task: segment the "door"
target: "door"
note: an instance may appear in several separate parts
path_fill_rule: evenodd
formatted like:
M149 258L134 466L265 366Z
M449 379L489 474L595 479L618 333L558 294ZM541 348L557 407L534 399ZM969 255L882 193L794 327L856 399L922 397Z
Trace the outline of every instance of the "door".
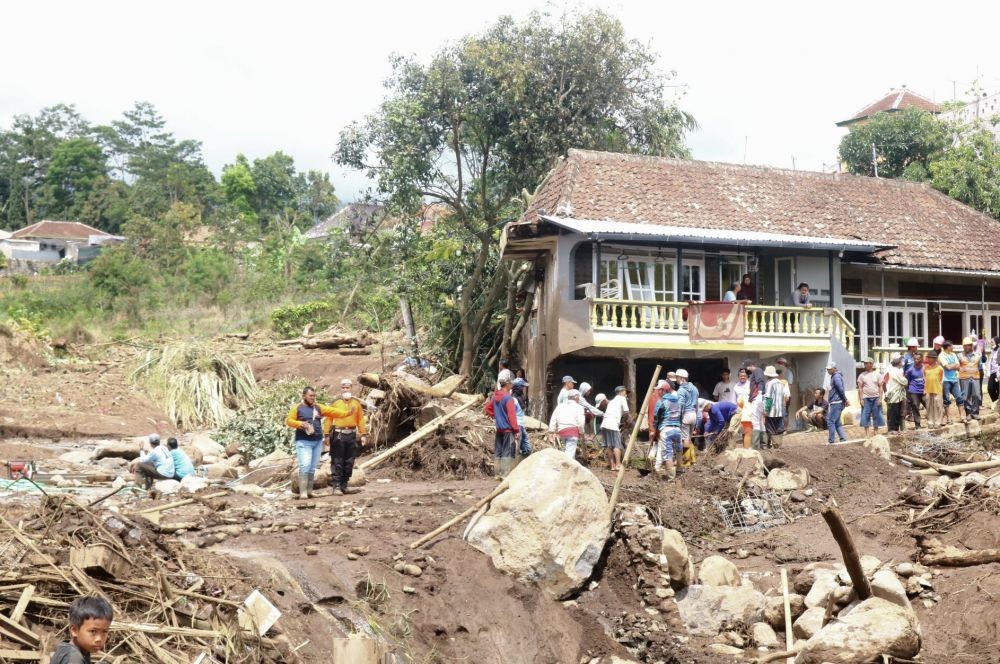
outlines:
M794 258L775 258L775 298L774 300L777 305L791 305L791 295L795 287L795 281Z
M941 334L945 339L953 341L956 345L960 344L962 337L966 334L962 332L964 327L963 322L964 312L958 311L941 311L940 322L941 330Z

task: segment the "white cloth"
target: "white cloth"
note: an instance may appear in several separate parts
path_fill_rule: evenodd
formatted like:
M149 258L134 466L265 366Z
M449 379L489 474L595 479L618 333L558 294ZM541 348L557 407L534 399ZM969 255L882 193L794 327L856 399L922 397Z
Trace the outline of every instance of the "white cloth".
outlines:
M621 423L624 413L628 411L628 403L626 398L621 395L616 395L607 405L604 412L604 416L601 427L602 429L619 430Z
M557 397L557 404L562 404L568 402L568 395L570 390L564 387L560 391Z
M551 416L549 426L549 432L556 432L571 427L577 427L582 435L585 431L585 412L583 407L575 401L568 400L556 406Z
M712 395L716 401L728 401L733 403L737 403L737 396L734 390L736 383L735 381L725 382L720 380L715 386Z

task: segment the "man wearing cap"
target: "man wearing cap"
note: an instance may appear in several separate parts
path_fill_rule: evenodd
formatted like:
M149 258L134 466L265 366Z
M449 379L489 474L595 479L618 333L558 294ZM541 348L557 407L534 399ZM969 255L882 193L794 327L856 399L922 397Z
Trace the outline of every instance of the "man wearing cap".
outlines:
M963 350L959 357L959 380L962 395L965 401L965 413L968 418L979 419L979 412L982 398L981 391L981 370L980 366L981 356L975 349L975 339L971 337L964 337L963 342Z
M606 408L601 426L602 444L606 451L610 469L614 471L618 469L621 463L624 449L620 428L622 420L628 410L628 403L626 397L626 388L618 385L615 389L615 396L611 399Z
M515 399L511 396L512 382L511 377L505 377L501 385L487 402L483 411L495 421L495 443L494 447L495 465L494 472L498 479L505 478L513 468L513 462L516 455L517 445L516 439L520 431L517 419L517 407Z
M559 441L566 453L571 459L575 459L576 448L580 437L584 431L585 421L585 411L579 402L580 394L578 390L573 389L568 391L567 400L557 405L551 416L549 424L549 435L558 435Z
M848 404L842 373L838 369L835 362L831 361L825 366L830 377L829 402L829 408L827 416L828 436L828 444L834 444L835 436L839 437L841 442L846 442L847 438L841 418L844 409Z
M604 412L597 408L589 402L589 396L593 390L591 385L586 382L582 382L579 387L580 397L580 404L584 407L586 423L587 434L596 436L597 432L596 417L604 417Z
M160 435L153 433L146 438L150 448L147 452L144 447L140 448L140 456L132 462L131 469L135 476L136 485L142 483L147 491L152 488L154 481L161 480L173 479L175 471L173 459L168 450L160 444Z
M907 351L903 358L902 366L904 373L913 365L916 355L919 354L919 342L916 338L910 337L906 343Z
M682 440L681 425L681 407L679 391L667 390L657 403L654 415L654 426L658 434L658 444L654 471L659 473L665 468L667 479L672 480L676 479L676 470L675 461L680 461Z
M896 432L904 430L904 421L903 406L906 400L908 381L902 369L902 356L896 354L891 359L889 368L884 379L884 393L887 406L887 432Z
M730 370L727 368L722 370L721 375L721 379L714 387L712 395L713 399L717 402L727 401L735 404L736 400L736 395L733 389L735 385L731 378Z
M681 408L681 424L682 444L684 448L682 465L693 465L695 458L692 436L695 423L697 419L697 408L699 397L698 389L690 382L688 371L682 368L675 371L678 384L677 391Z
M298 488L297 499L312 498L315 473L322 455L325 437L324 422L332 420L335 416L342 417L348 415L348 410L343 407L325 406L317 402L316 393L312 387L305 387L302 392L302 398L300 403L290 408L285 421L286 425L294 429L294 437L295 451L298 469Z
M575 390L576 381L571 375L565 375L562 379L562 388L559 393L556 401L557 405L564 403L568 400L569 391Z
M944 417L945 424L950 423L950 408L952 397L955 401L959 419L965 421L964 410L964 399L959 380L959 361L958 354L954 352L953 345L950 340L942 340L942 348L937 359L944 372L944 378L942 386Z
M872 436L870 429L874 429L874 434L878 434L878 428L885 425L881 404L884 397L883 386L881 378L874 369L874 360L870 357L866 357L863 362L864 370L857 376L857 386L859 397L862 401L861 424L865 431L865 438Z
M352 395L352 381L346 378L341 381L341 396L329 406L335 411L331 416L330 445L331 469L331 484L334 488L334 495L357 493L359 489L348 487L353 471L360 436L360 444L362 448L367 445L368 439L362 402Z

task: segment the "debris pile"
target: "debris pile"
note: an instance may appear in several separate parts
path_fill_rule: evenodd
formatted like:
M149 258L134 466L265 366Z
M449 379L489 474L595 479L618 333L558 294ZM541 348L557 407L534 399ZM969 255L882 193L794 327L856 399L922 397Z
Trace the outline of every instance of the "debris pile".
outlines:
M212 662L288 662L297 660L286 639L267 637L271 625L260 624L263 614L251 603L246 605L231 598L245 598L250 588L240 588L239 574L217 559L175 547L156 539L143 519L131 519L113 511L87 506L64 496L44 498L36 517L16 526L0 516L0 596L8 606L0 615L0 648L8 659L38 659L66 637L67 609L73 599L82 595L102 595L110 601L115 610L112 638L105 651L116 661L178 663L191 661Z

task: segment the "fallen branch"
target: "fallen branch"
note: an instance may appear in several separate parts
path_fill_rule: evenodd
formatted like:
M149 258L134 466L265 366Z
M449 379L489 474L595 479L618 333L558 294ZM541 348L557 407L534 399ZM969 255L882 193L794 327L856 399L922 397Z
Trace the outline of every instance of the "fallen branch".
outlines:
M955 475L967 472L978 471L996 468L1000 468L1000 458L988 461L949 465L938 464L921 460L928 464L928 468L917 472L924 475L939 474L944 474Z
M438 535L444 532L473 514L509 488L508 483L504 482L497 486L495 490L474 505L409 545L411 549L416 549L433 539Z
M435 431L442 424L477 403L478 399L474 401L470 401L434 419L392 447L366 461L357 467L366 471L377 466L400 451L418 442Z
M856 547L839 510L833 505L826 505L822 511L822 515L841 551L844 562L851 579L854 589L860 600L865 600L871 597L871 588L868 580L864 573Z
M936 538L926 538L918 535L917 541L923 552L920 560L925 564L952 567L963 567L1000 562L1000 549L962 550L950 545L945 545Z

